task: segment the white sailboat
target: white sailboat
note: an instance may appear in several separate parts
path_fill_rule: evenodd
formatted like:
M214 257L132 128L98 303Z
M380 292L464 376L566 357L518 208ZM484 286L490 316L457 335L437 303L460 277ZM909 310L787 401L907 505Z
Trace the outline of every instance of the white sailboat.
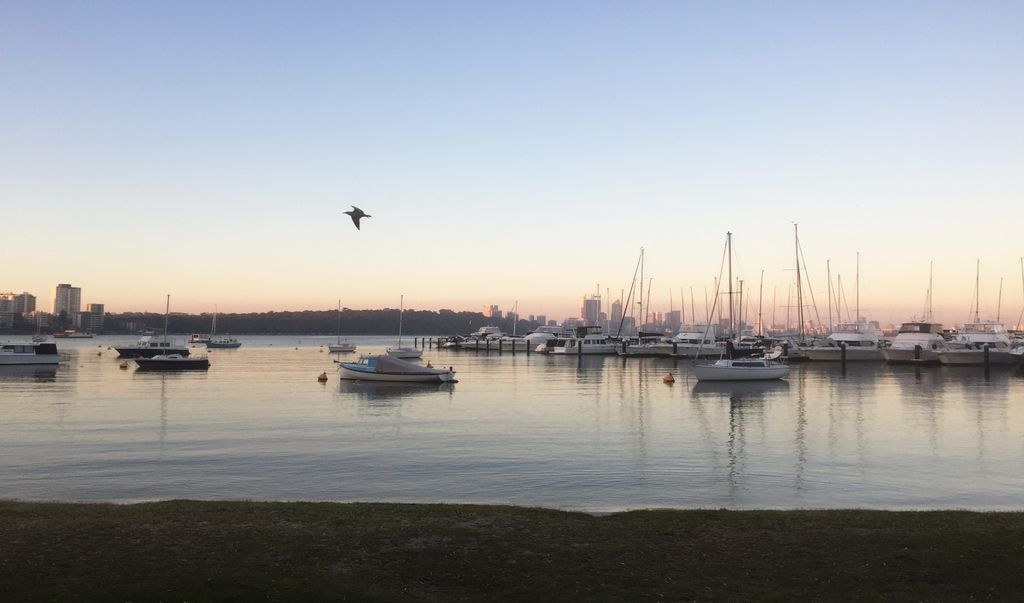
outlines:
M404 311L404 294L400 299L399 329L397 346L393 348L388 348L386 353L393 357L403 359L416 359L422 357L422 352L416 348L406 347L402 347L402 323Z
M764 357L738 356L731 339L725 345L724 357L711 364L696 364L692 367L697 381L740 381L771 380L780 379L788 374L791 368L786 364ZM730 302L732 301L731 283L732 279L731 268L731 232L727 234L726 249L730 267L729 281L730 285ZM729 324L733 326L733 304L730 303ZM715 300L717 306L718 291L716 291ZM697 356L699 356L702 348L698 347ZM713 305L711 312L712 316L715 309ZM701 340L706 339L706 332Z
M343 340L341 336L341 304L339 298L338 302L337 317L337 343L329 344L328 347L330 353L348 353L355 352L356 348L355 344L350 343L347 339Z

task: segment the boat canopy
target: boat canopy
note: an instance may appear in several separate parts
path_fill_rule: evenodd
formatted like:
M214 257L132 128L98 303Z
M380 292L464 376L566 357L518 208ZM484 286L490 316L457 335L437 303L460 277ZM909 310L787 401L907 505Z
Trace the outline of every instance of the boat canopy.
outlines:
M899 330L899 333L929 333L942 334L942 325L938 323L912 322L902 324Z

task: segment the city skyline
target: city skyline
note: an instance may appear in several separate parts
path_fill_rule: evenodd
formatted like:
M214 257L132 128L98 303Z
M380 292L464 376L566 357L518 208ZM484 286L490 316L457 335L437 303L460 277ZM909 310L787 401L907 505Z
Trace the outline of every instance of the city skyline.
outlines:
M666 312L693 288L698 311L719 272L726 231L735 233L734 274L755 292L764 269L764 295L779 312L793 280L793 222L797 222L818 310L824 315L827 259L851 301L859 251L862 315L888 325L921 316L933 262L935 318L951 326L972 316L976 261L980 259L982 317L996 318L1002 280L1001 319L1011 325L1024 307L1020 269L1024 248L1013 236L1024 186L1024 69L1024 6L998 3L869 5L644 3L624 5L522 3L506 6L309 3L300 6L260 3L183 7L101 3L8 6L0 23L0 111L0 203L14 219L5 224L5 242L19 257L0 272L0 289L29 292L46 301L55 283L77 283L111 312L161 311L168 292L173 310L195 313L314 309L397 307L402 294L408 308L474 310L490 303L559 320L576 314L582 295L616 298L630 284L640 247L645 248L653 311ZM374 216L357 231L343 212L352 204Z

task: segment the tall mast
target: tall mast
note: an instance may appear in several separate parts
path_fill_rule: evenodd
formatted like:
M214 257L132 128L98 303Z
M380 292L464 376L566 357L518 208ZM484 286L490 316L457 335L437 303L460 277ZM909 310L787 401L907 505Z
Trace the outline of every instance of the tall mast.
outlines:
M830 259L826 259L827 269L827 286L828 284L827 292L829 304L828 307L828 329L830 333L832 330L832 286L830 266Z
M690 285L691 308L691 321L696 322L695 304L694 299L693 287Z
M927 315L927 320L930 322L933 316L933 261L930 261L930 271L928 292L927 299L928 304Z
M1003 277L1001 277L1000 282L998 299L997 310L997 316L996 321L1001 323L1001 303L1003 284Z
M166 297L165 317L164 338L164 342L168 341L167 340L168 331L169 309L169 293Z
M794 222L794 228L796 263L797 312L797 317L799 321L799 331L800 341L803 342L804 338L804 322L802 296L802 286L800 266L800 254L798 234L798 225Z
M763 315L762 311L763 307L763 283L764 269L762 269L760 278L759 295L758 318L758 335L763 337Z
M398 343L397 347L401 347L402 333L402 322L404 311L404 293L400 297L400 311L399 322Z
M976 259L976 270L975 309L975 322L979 322L980 318L980 259Z
M731 232L727 232L727 243L728 265L728 285L729 307L729 334L730 336L735 332L734 313L734 304L732 286L732 273Z
M855 295L855 321L859 323L861 319L859 305L859 250L856 255L856 264L855 287L856 290Z
M641 246L640 267L640 276L639 299L638 306L639 304L640 318L640 325L638 328L638 335L643 329L644 323L646 318L644 312L643 284L644 276L644 248Z

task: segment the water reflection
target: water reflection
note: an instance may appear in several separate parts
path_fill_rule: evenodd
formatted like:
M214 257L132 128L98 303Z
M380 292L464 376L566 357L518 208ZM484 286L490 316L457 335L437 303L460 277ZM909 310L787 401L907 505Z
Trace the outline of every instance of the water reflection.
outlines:
M384 403L397 406L403 400L414 397L443 393L450 395L454 392L455 384L451 383L413 383L391 382L377 382L341 380L338 393L350 396L361 402L374 403Z
M772 395L779 395L786 392L790 389L790 383L785 380L769 380L771 381L730 382L698 381L693 387L691 391L693 399L710 398L728 398L730 402L742 404L764 400Z

